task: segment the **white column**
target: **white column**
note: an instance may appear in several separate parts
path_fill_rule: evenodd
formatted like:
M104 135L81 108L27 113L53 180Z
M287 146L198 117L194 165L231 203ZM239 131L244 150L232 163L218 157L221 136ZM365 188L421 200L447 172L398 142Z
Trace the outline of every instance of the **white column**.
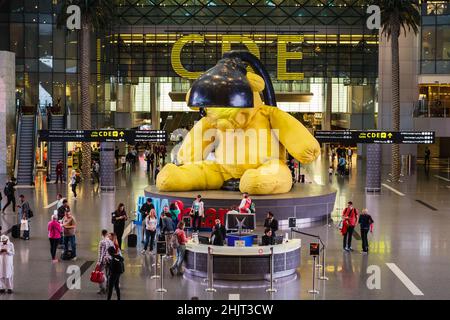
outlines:
M12 116L15 112L15 53L4 51L0 51L0 174L7 174L7 157L8 153L7 140L7 128L9 133L13 132L15 123L14 124L10 123Z

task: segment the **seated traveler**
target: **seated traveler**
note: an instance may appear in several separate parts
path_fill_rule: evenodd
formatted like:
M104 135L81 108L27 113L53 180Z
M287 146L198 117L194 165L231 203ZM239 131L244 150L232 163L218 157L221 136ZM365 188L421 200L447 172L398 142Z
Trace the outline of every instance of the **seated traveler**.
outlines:
M274 237L272 236L272 232L270 228L266 228L264 232L264 236L262 238L262 246L267 246L276 244L274 242Z

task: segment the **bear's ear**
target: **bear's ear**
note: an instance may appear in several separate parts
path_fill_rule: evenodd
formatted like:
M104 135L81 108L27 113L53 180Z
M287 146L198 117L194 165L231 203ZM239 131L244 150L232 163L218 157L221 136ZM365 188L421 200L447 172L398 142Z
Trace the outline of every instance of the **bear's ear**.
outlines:
M256 74L251 72L248 72L247 75L248 80L249 80L252 91L257 92L261 92L264 90L265 86L265 84L263 78Z

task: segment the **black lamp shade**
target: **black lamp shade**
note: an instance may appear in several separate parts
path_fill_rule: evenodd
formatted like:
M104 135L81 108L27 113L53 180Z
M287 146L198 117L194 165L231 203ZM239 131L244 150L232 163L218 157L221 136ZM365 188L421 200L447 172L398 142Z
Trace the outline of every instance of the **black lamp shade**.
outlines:
M188 100L188 107L213 108L251 108L254 106L253 93L249 82L246 76L246 71L244 62L239 59L224 58L218 62L215 66L207 71L196 80L194 82L190 90L190 94Z

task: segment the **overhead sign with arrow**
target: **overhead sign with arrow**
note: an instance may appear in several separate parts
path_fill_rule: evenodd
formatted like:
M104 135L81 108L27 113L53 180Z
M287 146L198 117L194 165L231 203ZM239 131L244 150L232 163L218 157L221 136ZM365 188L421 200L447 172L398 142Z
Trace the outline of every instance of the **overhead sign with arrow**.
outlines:
M58 142L125 142L132 144L140 142L166 143L167 135L166 131L160 130L129 130L107 129L105 130L39 130L39 141Z
M431 131L402 131L398 132L392 131L370 130L365 131L347 130L337 130L333 131L315 131L315 138L322 143L334 143L355 144L359 143L366 144L432 144L435 142L435 132Z

